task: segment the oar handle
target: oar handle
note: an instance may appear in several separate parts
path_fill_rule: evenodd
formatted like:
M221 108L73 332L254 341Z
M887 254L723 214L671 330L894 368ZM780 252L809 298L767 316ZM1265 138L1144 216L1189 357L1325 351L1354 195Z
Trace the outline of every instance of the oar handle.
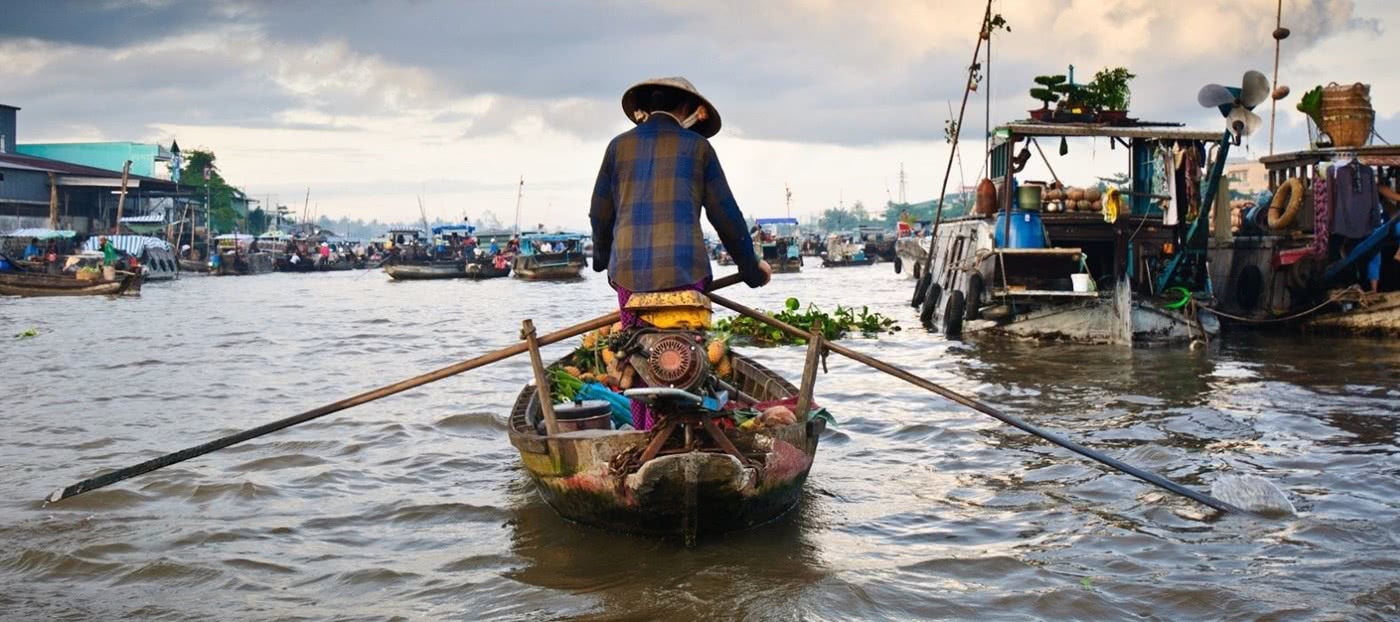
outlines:
M349 408L360 405L503 360L527 351L527 343L521 342L514 345L412 378L366 392L292 416L114 471L56 490L47 497L47 501L52 503L134 477ZM619 312L611 313L540 337L536 340L539 346L546 346L620 321ZM742 282L742 278L735 274L718 279L711 284L709 292Z
M1223 512L1245 512L1238 507L1210 496L1182 486L1159 475L1130 465L1052 433L1041 430L1022 420L976 399L963 395L920 377L904 369L834 343L826 342L825 347L840 354L999 420L1014 427L1151 484ZM811 335L805 331L721 296L711 294L711 300L723 306L800 338L811 339Z

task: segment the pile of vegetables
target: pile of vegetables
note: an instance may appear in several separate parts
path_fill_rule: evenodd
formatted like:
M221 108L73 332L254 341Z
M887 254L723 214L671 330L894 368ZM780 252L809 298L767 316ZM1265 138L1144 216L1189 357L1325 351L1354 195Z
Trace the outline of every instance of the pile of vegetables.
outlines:
M902 329L894 320L863 307L857 309L838 305L833 312L827 313L814 304L809 304L805 310L801 310L801 302L795 298L788 298L785 302L785 308L777 313L769 313L773 318L798 328L808 330L818 321L823 338L830 340L840 339L854 333L867 337L877 337L881 334L898 332ZM759 345L805 345L805 339L793 337L776 328L744 316L739 317L722 319L715 323L716 331L730 335L746 338Z
M639 385L639 378L637 372L626 359L619 355L612 337L621 332L621 324L616 324L583 335L579 346L572 355L571 364L552 370L552 395L556 402L571 401L585 383L596 382L613 391L621 392ZM723 330L710 333L706 348L706 354L712 369L722 378L731 378L733 370L728 344L732 336Z

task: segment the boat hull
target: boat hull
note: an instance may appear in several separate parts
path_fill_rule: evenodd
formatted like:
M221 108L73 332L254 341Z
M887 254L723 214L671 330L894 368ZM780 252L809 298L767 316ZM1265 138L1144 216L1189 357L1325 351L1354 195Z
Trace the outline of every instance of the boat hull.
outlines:
M466 276L463 264L459 262L427 264L393 264L384 266L385 273L395 280L424 280L462 278Z
M133 294L139 292L140 275L126 273L116 280L108 281L91 281L79 280L74 277L20 273L18 274L0 274L0 295L32 297L114 295Z
M604 430L565 432L548 439L536 432L529 422L535 388L526 386L517 399L510 421L510 438L543 498L562 518L615 532L654 536L688 538L746 529L775 520L796 506L813 463L824 421L818 418L752 434L729 431L724 432L741 453L762 466L744 465L732 456L714 451L682 451L660 455L630 472L614 470L615 458L627 452L640 452L652 438L648 432ZM735 355L736 380L742 390L761 400L789 398L797 389L762 366Z
M516 257L513 264L513 272L516 277L527 280L573 280L581 278L581 274L587 264L581 255L568 258L555 258L545 255L526 256L522 255Z
M230 255L225 255L220 258L220 264L215 268L211 269L212 274L218 276L245 276L272 273L275 269L275 261L271 254L262 252L243 255L235 259Z
M821 259L823 268L837 268L842 267L865 266L871 265L875 263L875 258L871 256L867 256L864 260L833 260L826 258Z
M502 268L497 268L493 265L489 263L470 263L465 265L465 278L476 280L481 280L506 277L511 274L511 268L509 264Z

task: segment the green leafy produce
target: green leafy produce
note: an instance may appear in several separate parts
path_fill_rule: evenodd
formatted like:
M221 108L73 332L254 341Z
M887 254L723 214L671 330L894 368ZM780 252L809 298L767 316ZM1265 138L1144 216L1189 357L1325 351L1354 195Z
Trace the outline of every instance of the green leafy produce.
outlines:
M38 332L37 328L31 327L15 335L15 339L23 339L37 337L39 333Z
M790 298L785 301L784 309L776 313L768 313L771 317L788 324L808 331L818 321L824 339L833 340L843 338L853 333L868 337L876 337L884 333L892 333L902 330L894 320L863 307L858 308L838 306L830 313L823 311L813 303L803 310L798 299ZM715 322L715 329L740 337L745 338L758 345L804 345L806 340L789 336L781 330L745 316L731 317Z
M1306 114L1316 123L1320 124L1321 120L1321 108L1323 92L1323 86L1317 86L1304 94L1296 106L1297 110Z

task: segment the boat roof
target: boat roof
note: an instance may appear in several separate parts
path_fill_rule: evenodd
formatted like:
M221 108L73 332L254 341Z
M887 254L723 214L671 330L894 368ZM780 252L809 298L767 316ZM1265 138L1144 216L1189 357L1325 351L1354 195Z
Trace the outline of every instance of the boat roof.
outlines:
M41 240L60 239L71 239L76 237L76 231L70 230L56 230L45 228L23 228L12 231L8 233L0 234L0 237L29 238L37 238Z
M456 232L461 232L470 233L477 229L473 226L461 224L453 224L451 225L440 225L432 228L432 233L437 234Z
M523 239L535 241L572 241L581 239L586 236L581 234L565 233L527 233L522 236Z
M786 224L797 225L799 224L799 220L795 218L788 217L784 218L758 218L754 221L757 225L778 224Z
M1020 136L1065 137L1098 137L1137 138L1163 140L1219 141L1226 130L1211 131L1184 129L1181 124L1171 123L1146 123L1133 126L1120 126L1091 123L1053 123L1024 121L1000 125L995 132L999 137L1008 132Z
M236 240L240 241L251 240L255 237L249 234L237 233L231 233L229 234L225 234L219 235L214 238L216 240Z
M140 255L146 248L156 248L169 251L173 249L172 245L165 241L154 237L134 235L112 235L106 237L116 249L120 250L132 255ZM82 246L82 250L89 251L95 251L99 250L97 237L90 237Z
M1306 166L1319 163L1349 158L1354 155L1363 164L1375 166L1400 166L1400 145L1371 145L1351 148L1317 148L1259 157L1259 161L1270 169L1294 166Z

